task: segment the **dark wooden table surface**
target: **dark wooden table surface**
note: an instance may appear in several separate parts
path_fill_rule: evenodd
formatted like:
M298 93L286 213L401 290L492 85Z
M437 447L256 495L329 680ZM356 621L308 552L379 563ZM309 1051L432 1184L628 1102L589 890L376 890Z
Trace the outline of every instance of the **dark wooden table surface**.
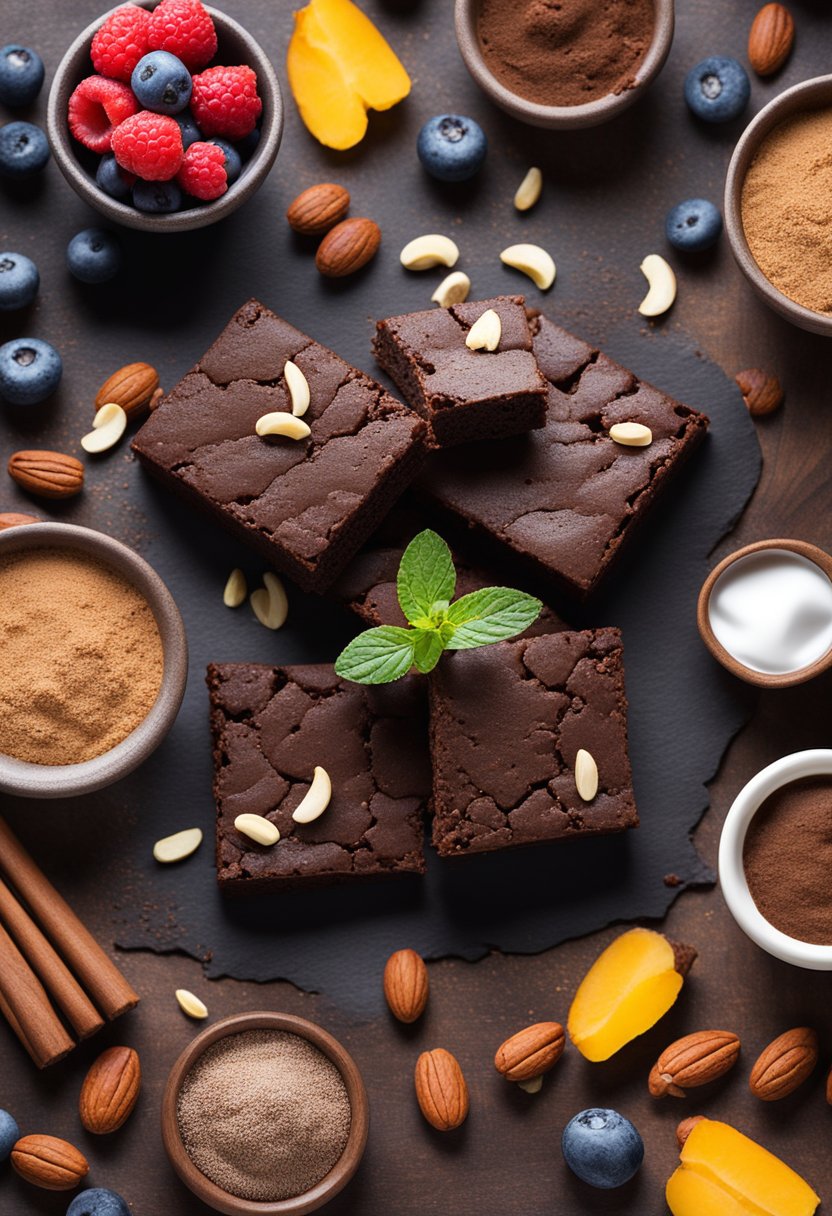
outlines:
M486 1216L613 1212L655 1216L664 1212L663 1186L676 1161L674 1125L685 1114L706 1110L757 1136L802 1172L822 1194L832 1194L832 1113L824 1103L823 1076L832 1056L829 976L789 969L760 952L736 929L716 888L682 895L662 926L672 938L697 945L701 956L676 1008L661 1025L605 1066L590 1066L570 1050L537 1097L529 1097L501 1081L490 1066L494 1048L508 1032L532 1020L565 1017L574 986L616 928L533 957L491 956L475 966L448 959L432 965L430 1010L417 1027L402 1030L386 1015L379 990L376 1017L356 1021L319 994L302 993L288 984L208 983L191 958L134 953L119 960L144 999L138 1011L56 1069L40 1075L0 1028L0 1105L12 1109L26 1130L62 1135L78 1143L94 1160L94 1183L122 1191L138 1216L177 1216L205 1211L179 1184L166 1163L159 1139L158 1101L170 1063L194 1033L170 997L173 987L187 986L206 998L213 1018L251 1008L283 1008L321 1021L352 1050L366 1078L374 1112L368 1153L354 1184L329 1210L335 1213ZM257 200L214 236L184 241L173 278L158 250L128 242L136 279L95 295L68 280L61 264L66 238L91 218L51 167L41 185L0 194L0 244L30 252L40 264L45 283L32 328L62 345L68 366L67 382L50 414L49 446L80 434L96 384L127 358L151 357L169 382L187 366L249 289L320 336L320 309L339 309L340 352L366 364L367 317L418 305L425 286L401 281L393 265L401 236L456 222L488 290L505 281L487 271L516 181L531 162L545 165L547 202L528 228L555 251L561 273L553 300L564 323L600 341L611 319L632 318L643 287L637 265L646 252L662 249L662 216L675 201L698 193L718 199L730 149L743 124L707 131L690 121L680 98L684 70L706 53L742 54L756 0L679 0L677 39L669 63L647 101L611 127L587 136L550 137L516 127L488 107L468 81L453 45L450 0L389 0L365 5L383 24L417 78L414 98L398 111L375 120L369 145L341 159L327 155L305 136L289 100L286 140L275 172ZM776 369L787 388L786 408L759 428L765 463L761 487L724 550L763 536L795 536L832 549L832 484L829 477L829 346L778 321L754 299L723 244L713 255L680 269L680 295L671 317L644 341L678 329L730 373L750 364ZM324 287L299 263L280 216L299 187L336 173L353 189L359 210L391 218L386 270L356 286ZM829 743L830 676L799 689L759 695L753 720L733 744L711 788L711 808L695 836L703 857L714 864L721 821L735 792L761 766L786 752ZM490 166L477 188L445 193L389 169L388 155L434 111L451 108L476 112L493 138ZM644 1134L648 1154L641 1174L619 1193L591 1191L574 1180L560 1159L559 1131L570 1116L589 1104L613 1105L628 1114ZM732 1028L743 1038L744 1062L732 1077L702 1100L652 1102L645 1091L648 1067L667 1040L704 1026ZM94 1142L79 1131L74 1105L83 1071L104 1043L127 1040L139 1048L146 1089L131 1123L111 1140ZM823 1040L823 1070L793 1098L769 1106L747 1093L748 1063L777 1032L803 1022L817 1027ZM457 1053L471 1086L472 1114L460 1133L442 1138L423 1123L413 1101L411 1074L416 1051L441 1044ZM96 16L95 0L5 0L0 41L19 40L41 48L50 73L76 30ZM798 49L779 79L754 86L753 109L787 84L827 70L832 24L825 0L794 2ZM291 20L288 0L228 0L227 8L260 38L281 70ZM0 1211L15 1216L63 1213L66 1199L28 1188L0 1170ZM72 517L131 536L111 481ZM113 940L111 908L94 904L95 879L79 860L76 887L102 940ZM3 449L46 440L43 414L37 422L7 420ZM673 799L673 756L668 757L668 798ZM409 230L393 219L399 207L409 214ZM20 331L4 320L4 338Z

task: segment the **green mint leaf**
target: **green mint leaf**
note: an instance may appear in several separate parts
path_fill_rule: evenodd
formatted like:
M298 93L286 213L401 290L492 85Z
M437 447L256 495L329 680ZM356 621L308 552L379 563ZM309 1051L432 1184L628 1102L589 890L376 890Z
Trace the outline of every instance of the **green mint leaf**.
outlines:
M407 547L402 557L397 578L397 590L399 603L406 618L412 624L425 618L432 618L437 601L445 602L450 601L455 590L456 578L451 552L445 542L432 530L424 530L415 537Z
M341 653L335 663L335 671L340 677L362 684L380 684L394 681L406 675L414 663L415 644L417 635L412 631L396 626L382 626L364 631L351 641Z
M542 607L541 600L511 588L493 587L476 591L464 596L450 606L448 613L448 621L456 626L453 635L443 643L446 649L457 650L478 647L513 637L524 630L536 620Z
M422 673L427 673L433 670L442 654L444 649L442 637L436 629L414 631L415 642L414 649L414 662L418 670Z

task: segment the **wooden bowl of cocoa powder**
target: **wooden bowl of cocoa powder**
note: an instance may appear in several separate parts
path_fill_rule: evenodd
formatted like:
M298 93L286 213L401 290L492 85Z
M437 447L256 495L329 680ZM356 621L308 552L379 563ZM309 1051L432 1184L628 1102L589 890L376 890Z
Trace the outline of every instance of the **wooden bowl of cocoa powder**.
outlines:
M56 522L43 522L0 530L0 646L5 660L0 671L0 792L39 798L75 797L110 785L137 767L155 750L173 724L183 698L187 676L188 647L182 618L168 589L148 563L126 545L92 529Z

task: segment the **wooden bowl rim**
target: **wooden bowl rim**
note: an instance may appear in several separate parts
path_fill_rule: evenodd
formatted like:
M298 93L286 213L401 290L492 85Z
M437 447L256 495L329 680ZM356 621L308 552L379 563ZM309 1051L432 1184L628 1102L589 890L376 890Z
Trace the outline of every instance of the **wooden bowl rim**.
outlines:
M172 1166L182 1182L204 1203L227 1216L302 1216L319 1208L342 1190L355 1174L365 1150L369 1127L369 1104L360 1071L350 1054L331 1034L313 1022L295 1015L269 1011L255 1011L226 1017L206 1028L182 1052L171 1069L163 1094L161 1115L163 1143ZM246 1200L226 1192L201 1173L186 1152L179 1133L176 1109L180 1089L186 1075L208 1047L230 1035L258 1029L287 1031L305 1039L321 1050L337 1067L347 1090L351 1111L350 1129L344 1151L329 1173L307 1192L284 1200L268 1202Z

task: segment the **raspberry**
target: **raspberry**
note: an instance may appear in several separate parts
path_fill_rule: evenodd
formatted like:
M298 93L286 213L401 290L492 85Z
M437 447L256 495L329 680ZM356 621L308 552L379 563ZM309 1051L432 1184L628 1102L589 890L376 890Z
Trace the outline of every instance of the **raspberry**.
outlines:
M110 151L114 130L122 122L137 112L138 104L128 85L104 77L94 75L82 80L70 97L68 104L68 121L70 130L75 139L92 151L103 154Z
M180 127L172 117L156 114L150 111L142 111L129 118L117 127L112 138L112 149L119 165L128 172L134 173L145 181L167 181L173 178L179 169L183 158L183 147Z
M191 109L194 119L204 136L223 136L231 140L241 139L252 131L262 110L262 103L257 93L256 73L248 66L240 65L231 67L215 66L193 77L193 89L191 101Z
M133 69L148 50L148 32L152 15L145 9L130 4L117 9L111 14L95 34L91 46L91 58L96 71L105 76L129 83Z
M213 200L225 193L228 187L225 154L222 148L214 144L198 141L193 144L186 150L181 167L175 179L185 192L198 199L205 201Z
M217 36L212 18L199 0L163 0L152 14L149 27L148 44L151 50L164 50L178 57L191 72L207 65L217 52Z

